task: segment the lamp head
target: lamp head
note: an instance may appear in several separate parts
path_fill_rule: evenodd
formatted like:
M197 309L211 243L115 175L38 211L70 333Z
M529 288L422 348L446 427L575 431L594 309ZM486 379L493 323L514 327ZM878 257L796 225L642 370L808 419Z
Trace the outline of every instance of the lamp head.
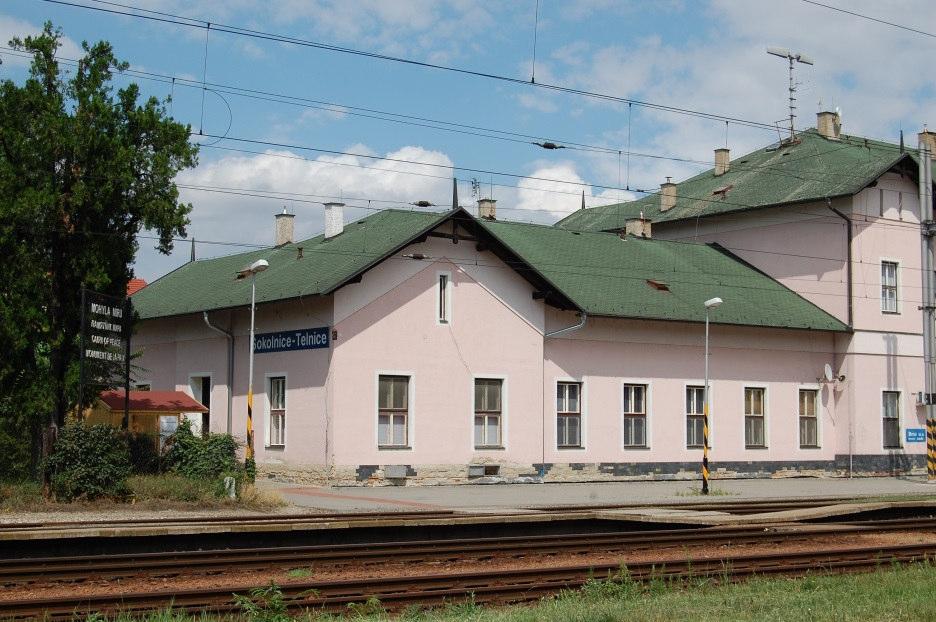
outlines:
M268 261L263 259L259 259L236 273L236 279L242 279L252 275L255 275L265 270L269 267Z
M719 297L715 297L705 301L704 305L706 309L713 309L717 307L722 304L723 300Z

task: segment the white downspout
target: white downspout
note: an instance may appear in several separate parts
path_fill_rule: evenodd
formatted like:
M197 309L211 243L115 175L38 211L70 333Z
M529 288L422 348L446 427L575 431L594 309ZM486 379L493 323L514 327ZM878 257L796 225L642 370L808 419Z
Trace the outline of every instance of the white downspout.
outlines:
M203 311L203 318L206 325L211 329L225 336L228 342L227 389L227 393L228 401L227 410L226 431L228 435L232 433L233 386L234 366L234 336L232 332L229 332L211 324L209 320L207 311Z

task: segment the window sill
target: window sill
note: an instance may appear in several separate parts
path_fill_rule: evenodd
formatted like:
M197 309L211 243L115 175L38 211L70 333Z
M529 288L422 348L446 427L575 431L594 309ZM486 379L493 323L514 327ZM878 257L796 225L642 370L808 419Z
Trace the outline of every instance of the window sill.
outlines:
M503 446L476 446L475 445L474 450L478 451L499 450L503 450L507 449Z
M285 449L285 443L281 444L271 444L265 445L265 449Z
M571 451L580 450L585 450L585 447L580 445L562 445L557 447L557 451L564 451L573 450Z
M410 446L401 446L383 445L379 445L377 450L388 450L392 451L397 450L410 450L413 448Z
M764 450L768 449L768 446L764 445L760 445L754 446L746 445L745 448L747 450Z
M821 446L817 445L801 445L799 448L802 450L812 450L821 449Z
M636 450L648 450L652 449L648 446L644 445L639 446L635 445L630 445L632 446L623 446L623 450L627 451Z
M902 446L885 446L884 445L883 450L887 451L891 451L902 450L905 448Z

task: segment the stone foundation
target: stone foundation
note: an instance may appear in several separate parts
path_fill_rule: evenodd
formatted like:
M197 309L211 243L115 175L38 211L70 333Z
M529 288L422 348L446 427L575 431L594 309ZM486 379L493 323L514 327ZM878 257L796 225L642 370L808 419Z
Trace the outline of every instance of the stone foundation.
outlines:
M258 476L277 481L312 485L369 486L420 486L466 484L632 481L687 481L700 479L698 462L590 463L536 463L532 464L478 461L469 474L469 464L440 465L415 465L397 464L388 469L383 465L370 464L366 465L325 467L321 465L258 464ZM805 477L846 477L849 470L848 455L837 455L833 461L746 461L711 463L712 479L739 479ZM851 462L854 476L865 477L907 475L926 475L925 454L853 455Z

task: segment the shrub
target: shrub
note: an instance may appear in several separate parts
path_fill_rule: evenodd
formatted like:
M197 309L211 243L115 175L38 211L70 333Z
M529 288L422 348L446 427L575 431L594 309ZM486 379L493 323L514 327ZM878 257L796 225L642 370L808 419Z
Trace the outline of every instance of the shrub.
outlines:
M0 510L14 511L30 509L42 504L43 498L41 485L35 482L27 481L20 482L0 482Z
M87 425L80 421L69 423L61 429L53 451L45 464L49 472L52 491L59 500L70 501L80 498L91 499L103 497L121 497L127 494L126 480L131 473L130 453L125 435L115 428L105 424Z
M215 488L212 483L190 478L178 474L168 473L159 475L136 475L128 479L128 487L136 501L214 502L216 498Z
M239 472L236 454L238 445L236 441L230 434L209 434L205 436L195 435L192 431L190 421L182 419L178 428L168 441L168 449L164 457L164 462L168 470L191 478L219 483L225 476L232 475L236 476Z
M131 466L133 474L140 475L147 475L159 473L160 468L160 457L156 438L151 435L143 433L135 433L131 432L126 434L130 457Z

